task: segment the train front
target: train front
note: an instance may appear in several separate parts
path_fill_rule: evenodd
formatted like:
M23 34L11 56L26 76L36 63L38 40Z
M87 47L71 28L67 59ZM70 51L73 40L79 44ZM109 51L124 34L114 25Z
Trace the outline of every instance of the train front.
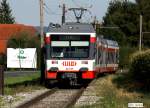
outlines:
M94 68L95 62L95 44L96 40L95 33L90 33L74 32L73 30L69 33L64 32L60 33L47 33L46 38L46 71L45 73L46 79L52 79L63 80L67 79L71 80L74 79L78 80L85 79L91 79L95 78L95 72Z

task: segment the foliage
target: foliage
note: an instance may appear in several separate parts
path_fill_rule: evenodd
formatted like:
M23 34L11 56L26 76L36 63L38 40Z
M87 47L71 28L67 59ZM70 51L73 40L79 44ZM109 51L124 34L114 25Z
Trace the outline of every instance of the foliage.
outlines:
M33 73L35 74L22 76L16 77L9 77L5 78L5 85L8 85L6 86L11 85L12 85L12 86L17 84L22 83L26 81L30 81L40 78L40 73L38 72Z
M92 85L93 86L89 86L89 88L91 87L92 89L88 89L87 92L87 97L89 96L93 96L92 100L96 100L95 101L95 104L93 101L93 105L90 101L90 98L88 98L89 100L87 100L85 99L86 102L83 101L79 102L80 103L79 106L75 107L76 108L127 108L129 102L143 102L145 108L149 108L150 103L149 102L150 94L146 93L141 94L143 93L135 92L134 91L132 92L125 89L128 87L128 86L125 88L118 88L116 82L116 78L120 85L118 86L123 86L124 84L125 83L120 83L120 81L122 82L129 81L126 79L121 79L117 78L120 76L116 75L108 75L106 76L105 76L98 78L97 79ZM98 96L99 100L97 102L96 99L94 99L94 95L95 93L97 98ZM86 107L84 104L87 103ZM115 83L114 81L115 79ZM83 102L83 104L81 103ZM80 106L81 104L81 107Z
M37 36L32 36L27 32L20 32L18 33L13 36L11 36L13 37L9 39L7 43L7 47L10 48L39 48L40 46L40 42Z
M34 90L38 90L43 88L41 84L40 86L40 73L38 72L33 73L35 74L22 76L14 77L9 77L5 78L5 87L4 89L5 95L15 95L16 93L25 92L29 92Z
M4 54L2 53L0 53L0 65L4 64Z
M129 66L130 59L130 55L134 53L137 49L136 47L125 46L121 46L119 52L119 67L122 68L128 68Z
M11 10L9 5L7 1L8 0L2 0L0 6L0 24L11 24L15 23L15 19L12 15L12 10Z
M104 15L102 26L116 26L120 28L118 29L103 29L99 32L102 34L106 35L106 37L110 38L110 37L116 40L120 43L120 45L128 44L133 46L137 46L139 38L139 17L140 13L143 13L143 31L149 31L150 29L150 17L148 13L150 13L150 4L149 6L150 1L148 0L136 0L136 3L130 2L124 2L120 0L112 0L109 5L108 10L105 16ZM143 40L144 44L145 45L149 46L150 41L150 37L146 34L144 34L144 37L149 38Z
M130 66L131 64L130 70L132 78L138 81L146 83L150 83L150 50L148 50L141 52L137 52L132 55L131 58L131 62Z

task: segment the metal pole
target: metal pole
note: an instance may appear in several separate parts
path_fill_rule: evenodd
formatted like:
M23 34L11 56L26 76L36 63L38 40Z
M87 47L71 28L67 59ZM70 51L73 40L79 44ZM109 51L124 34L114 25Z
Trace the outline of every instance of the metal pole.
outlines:
M41 43L41 47L43 47L44 41L44 35L43 37L44 33L44 29L43 31L44 27L44 11L43 10L44 0L40 0L40 29Z
M62 26L65 22L65 17L66 9L65 4L63 4L62 13Z
M143 21L143 17L141 13L140 15L140 33L139 46L139 51L141 51L142 47L142 27L143 23L142 25Z
M0 95L4 95L4 67L2 66L0 66Z

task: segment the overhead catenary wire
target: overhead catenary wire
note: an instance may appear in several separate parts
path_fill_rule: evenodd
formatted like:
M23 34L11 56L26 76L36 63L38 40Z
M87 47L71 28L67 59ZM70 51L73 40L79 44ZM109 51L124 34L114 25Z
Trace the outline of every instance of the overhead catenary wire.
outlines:
M44 9L45 13L49 16L53 16L51 15L56 16L54 15L58 16L61 16L62 14L63 13L58 13L54 12L48 7L46 3L44 3ZM69 15L67 15L66 18L67 21L68 19L73 22L73 18ZM66 10L67 10L67 9L66 8ZM67 13L67 12L66 11L66 13Z
M47 14L52 15L60 15L62 14L54 12L46 5L48 4L44 3L44 9Z
M75 0L72 0L72 1L76 7L77 5L78 8L82 8L80 7L85 8L92 8L94 6L92 5L86 6L82 6L78 4Z

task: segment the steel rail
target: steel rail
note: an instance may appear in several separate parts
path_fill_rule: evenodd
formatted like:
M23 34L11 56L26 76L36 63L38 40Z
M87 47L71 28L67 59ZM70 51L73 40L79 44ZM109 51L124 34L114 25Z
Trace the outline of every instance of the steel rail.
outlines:
M85 89L85 87L82 87L74 96L73 94L73 98L67 103L65 104L67 105L63 105L65 106L61 108L71 108L75 105L76 101L80 98Z
M27 108L31 106L39 101L52 94L56 92L57 90L57 88L54 88L41 94L30 100L29 100L18 106L15 108Z

